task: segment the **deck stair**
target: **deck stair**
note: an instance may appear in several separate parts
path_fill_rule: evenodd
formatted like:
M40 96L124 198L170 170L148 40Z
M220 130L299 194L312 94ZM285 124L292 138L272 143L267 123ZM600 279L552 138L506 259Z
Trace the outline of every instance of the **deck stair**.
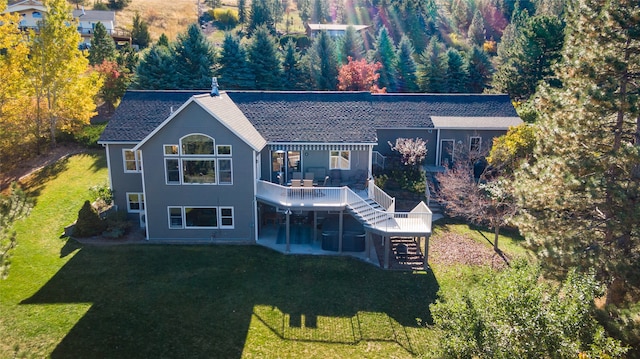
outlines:
M349 204L347 208L351 215L364 225L374 227L376 224L384 222L393 218L389 215L382 215L385 211L385 209L371 198L363 199Z

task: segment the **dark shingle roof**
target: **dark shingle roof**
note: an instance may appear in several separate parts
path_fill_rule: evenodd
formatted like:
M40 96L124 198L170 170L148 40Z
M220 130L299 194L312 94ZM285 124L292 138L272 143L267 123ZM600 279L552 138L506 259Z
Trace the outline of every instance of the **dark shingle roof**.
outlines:
M226 91L228 95L262 136L269 142L372 143L377 142L376 129L383 128L435 128L431 116L472 117L518 117L507 95L455 94L381 94L373 95L367 92L271 92L249 91ZM190 91L128 91L101 137L100 141L140 141L170 115L170 106L176 110L193 95L203 93Z
M166 119L170 116L172 106L174 111L186 102L191 96L204 93L202 91L127 91L123 97L121 103L112 116L104 131L100 137L99 142L138 142L142 140Z

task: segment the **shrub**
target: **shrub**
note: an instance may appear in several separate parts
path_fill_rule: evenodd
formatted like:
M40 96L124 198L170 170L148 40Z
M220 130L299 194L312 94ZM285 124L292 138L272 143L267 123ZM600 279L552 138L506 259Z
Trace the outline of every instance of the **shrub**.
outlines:
M77 237L87 237L94 236L100 234L105 230L106 226L88 200L86 200L83 206L80 210L78 214L78 218L73 231L73 235Z
M310 38L303 34L290 34L283 36L280 39L280 43L281 47L285 46L289 40L291 40L296 44L296 48L297 48L301 50L308 48L311 44Z
M110 206L113 201L113 195L112 191L107 183L102 184L93 186L89 189L91 197L94 202L99 202L97 201L103 202L106 206Z
M213 16L218 26L226 29L230 29L235 27L239 22L238 12L236 10L228 9L213 9Z
M120 238L128 232L132 225L131 221L128 218L126 211L120 210L122 211L116 211L109 213L105 219L106 226L106 230L103 234L105 237L115 239Z

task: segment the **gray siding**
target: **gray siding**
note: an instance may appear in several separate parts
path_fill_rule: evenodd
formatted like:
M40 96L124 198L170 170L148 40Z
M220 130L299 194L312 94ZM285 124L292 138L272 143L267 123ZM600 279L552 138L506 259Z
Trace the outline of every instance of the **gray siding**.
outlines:
M136 145L132 143L128 145L113 144L109 144L107 148L109 160L109 171L114 198L114 204L121 210L127 210L127 202L126 193L130 192L143 193L142 178L141 173L125 173L124 168L123 149L131 149Z
M206 239L248 241L254 241L254 199L253 150L245 143L196 104L192 103L174 118L141 147L143 159L148 233L150 239ZM169 144L178 145L181 137L195 133L205 134L213 138L216 145L232 145L232 158L233 185L186 185L167 185L165 178L165 159L163 146ZM168 208L169 206L191 207L208 206L216 207L221 206L234 208L234 229L169 229Z

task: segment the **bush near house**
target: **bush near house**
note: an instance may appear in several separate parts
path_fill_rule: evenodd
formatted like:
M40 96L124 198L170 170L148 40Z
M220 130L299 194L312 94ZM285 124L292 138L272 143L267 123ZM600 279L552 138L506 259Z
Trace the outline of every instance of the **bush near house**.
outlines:
M76 237L89 237L99 235L106 229L106 225L100 217L96 210L91 205L87 199L78 213L78 218L72 233Z

